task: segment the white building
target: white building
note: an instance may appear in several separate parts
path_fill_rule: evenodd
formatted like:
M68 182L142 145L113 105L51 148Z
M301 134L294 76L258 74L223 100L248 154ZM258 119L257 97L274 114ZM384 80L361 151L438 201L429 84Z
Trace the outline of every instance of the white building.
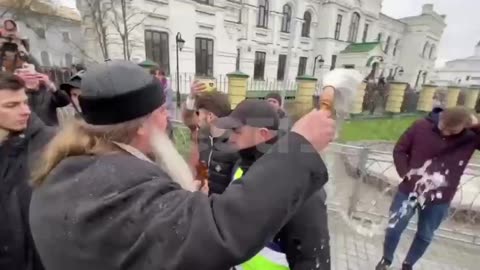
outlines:
M377 74L407 82L414 86L427 81L433 70L438 45L445 27L444 16L437 14L431 4L424 5L420 15L396 20L381 13L382 0L216 0L139 0L130 10L136 10L134 20L140 25L132 30L130 39L135 42L131 52L131 60L141 60L148 58L158 63L171 74L175 73L176 63L176 36L178 32L186 42L179 56L180 72L210 77L214 77L235 71L238 55L240 70L258 80L293 80L298 75L313 75L314 59L323 59L323 67L316 66L315 76L321 78L322 73L335 67L355 68L368 75L376 61L380 63ZM77 1L84 20L87 47L93 58L102 60L91 11L82 1ZM123 58L122 45L112 25L107 25L109 58Z
M475 47L474 51L474 55L466 58L449 61L446 64L443 68L439 68L436 73L435 83L443 86L448 85L459 85L463 86L476 85L480 85L480 41Z
M81 19L78 11L60 6L54 6L48 1L36 0L28 1L27 6L17 7L21 1L13 0L0 0L0 14L2 14L0 21L3 25L3 20L8 19L14 19L17 23L20 35L28 39L30 44L30 52L42 66L70 67L72 64L82 62L84 54L82 53L83 39L81 31Z

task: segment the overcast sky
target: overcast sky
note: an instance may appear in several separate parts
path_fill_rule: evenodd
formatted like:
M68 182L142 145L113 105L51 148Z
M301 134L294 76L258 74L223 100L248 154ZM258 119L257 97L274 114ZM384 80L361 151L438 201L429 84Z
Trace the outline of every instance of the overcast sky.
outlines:
M480 39L480 0L383 0L383 12L391 17L398 18L420 14L422 5L426 3L431 3L435 5L434 9L441 14L447 14L447 27L444 34L439 48L438 65L442 65L446 61L458 58L467 57L473 55L473 47ZM75 0L55 0L72 7L75 7Z

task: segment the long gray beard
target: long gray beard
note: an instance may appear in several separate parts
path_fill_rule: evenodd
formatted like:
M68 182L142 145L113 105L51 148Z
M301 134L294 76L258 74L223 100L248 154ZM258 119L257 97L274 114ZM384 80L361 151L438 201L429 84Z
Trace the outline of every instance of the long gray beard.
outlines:
M151 137L151 144L155 158L155 162L171 177L173 181L177 183L184 189L190 191L197 191L197 188L194 183L194 178L190 168L187 163L179 153L170 139L166 134L158 131L154 131Z

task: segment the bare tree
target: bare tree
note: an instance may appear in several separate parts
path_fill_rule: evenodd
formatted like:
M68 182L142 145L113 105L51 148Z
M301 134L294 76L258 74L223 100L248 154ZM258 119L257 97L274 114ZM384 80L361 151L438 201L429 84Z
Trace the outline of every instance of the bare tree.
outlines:
M96 35L96 39L101 50L104 59L110 59L108 48L107 37L108 9L102 7L102 0L85 0L84 2L86 6L87 12L91 17L92 22L94 30Z
M120 37L122 45L123 52L123 56L125 60L131 60L131 56L132 50L135 45L134 41L130 38L133 31L138 27L143 24L147 17L143 13L140 9L136 8L131 5L131 0L110 0L111 23ZM156 11L154 9L153 13Z

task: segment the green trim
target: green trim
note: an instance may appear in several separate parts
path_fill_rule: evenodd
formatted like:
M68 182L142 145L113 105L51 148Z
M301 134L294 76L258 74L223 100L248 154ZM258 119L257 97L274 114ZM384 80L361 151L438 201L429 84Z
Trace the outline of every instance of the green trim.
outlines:
M432 84L423 84L422 87L438 87L438 85Z
M461 89L461 86L447 86L447 89Z
M246 98L251 99L265 99L266 95L273 91L261 90L248 90L246 93ZM284 91L285 95L285 99L294 99L296 95L296 91L294 90L286 90L288 91ZM282 93L282 91L277 91L280 93Z
M376 48L380 43L381 42L368 42L364 43L353 43L347 46L344 50L340 52L341 54L354 53L360 53L369 52Z
M297 82L298 80L309 81L318 81L318 79L314 77L306 75L301 75L303 76L297 76L296 78Z
M392 81L393 82L389 82L389 84L401 85L405 85L409 83L404 82Z
M472 85L468 88L470 89L474 89L476 90L480 89L480 85Z
M228 72L227 77L234 77L245 78L249 78L249 75L246 74L239 71L234 71L236 72L229 73Z

